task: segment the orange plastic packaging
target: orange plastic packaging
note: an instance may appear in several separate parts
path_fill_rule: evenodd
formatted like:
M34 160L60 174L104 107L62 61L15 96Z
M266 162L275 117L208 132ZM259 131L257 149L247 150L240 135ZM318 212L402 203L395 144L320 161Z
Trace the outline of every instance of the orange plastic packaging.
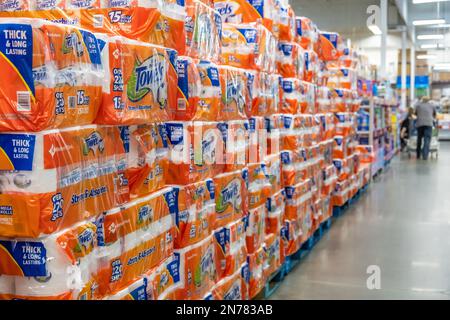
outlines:
M308 82L303 81L301 84L300 89L301 87L300 96L301 96L300 101L300 113L307 114L313 114L317 113L316 106L316 85Z
M263 164L248 164L248 201L249 209L255 209L265 204L267 198L270 194L271 190L271 186L266 168Z
M296 30L297 42L306 50L314 50L318 51L319 45L319 32L317 26L313 23L311 19L304 17L296 17Z
M127 301L148 301L147 291L148 283L144 277L140 277L140 278L131 284L126 288L116 293L107 296L102 299L105 300L109 300L120 301L118 300Z
M177 300L199 300L204 298L206 294L210 291L218 280L218 275L216 267L216 256L214 236L213 235L194 245L174 251L180 274L180 283L176 291L176 296Z
M118 125L126 125L152 123L170 120L170 106L176 103L177 75L175 67L176 51L161 47L131 40L121 37L103 37L100 41L102 59L106 73L104 84L102 105L97 116L96 122L101 124Z
M300 248L301 244L302 228L301 229L302 220L291 220L285 219L283 229L282 227L281 234L285 256L287 257L297 253Z
M219 280L232 275L241 269L241 265L245 263L247 255L246 238L246 223L244 219L239 219L222 228L217 229L214 233L215 241L217 269Z
M269 182L271 186L270 189L270 194L272 195L278 193L282 189L281 170L281 153L274 153L276 154L269 155L264 159L263 166L265 172Z
M98 223L100 229L99 244L101 246L98 277L99 281L99 295L113 295L127 287L135 281L143 274L172 255L174 246L175 227L171 213L176 210L177 205L173 189L168 188L147 197L138 199L125 205L124 207L111 210L101 217Z
M248 170L243 170L230 173L226 173L216 176L214 180L216 191L215 197L216 201L216 228L224 227L232 222L242 218L248 210L248 195L247 191L248 179Z
M247 120L246 108L251 102L248 85L248 73L243 69L226 66L220 66L219 68L221 91L222 89L220 111L218 116L221 121L240 120Z
M124 174L120 177L122 183L128 186L130 198L135 198L148 195L162 188L166 185L166 178L169 164L166 128L164 124L147 124L149 125L123 126L119 127L120 133L120 141L125 151L125 156L118 161L118 168L123 168Z
M320 32L319 40L320 42L320 49L318 53L321 59L327 61L332 61L337 60L341 57L342 43L342 39L338 33L332 32Z
M220 61L221 47L222 19L220 13L200 1L194 0L192 2L185 5L186 14L186 18L184 27L186 35L186 48L183 54L191 57L218 63Z
M216 284L212 290L211 298L209 300L236 301L244 301L249 299L248 292L248 265L244 264L232 275L221 280Z
M178 209L173 214L177 233L175 239L175 248L183 248L196 243L211 235L214 230L215 224L215 187L212 179L207 180L182 187L174 187L176 198L178 202Z
M284 252L279 232L275 234L269 234L265 236L264 245L263 247L265 252L265 257L264 268L263 266L265 277L267 278L269 277L277 271L278 271L284 262Z
M251 299L258 295L264 287L266 279L264 273L264 263L266 259L264 248L260 247L255 253L249 254L247 259L249 267L250 274L249 279L249 295L250 299Z
M282 101L280 111L284 113L294 114L301 113L300 102L302 99L302 94L303 90L302 81L298 79L294 78L282 78L281 83L281 87L283 91L282 96Z
M176 289L180 282L179 271L179 265L173 255L165 260L158 266L154 268L145 274L145 278L147 282L147 287L146 292L147 300L176 300Z
M248 140L249 135L248 130L249 125L248 121L240 120L238 121L220 122L217 127L221 131L225 148L225 165L224 172L233 172L239 170L243 170L248 162L247 160L248 150L249 149Z
M2 294L7 294L1 298L34 300L55 299L61 300L78 299L93 299L93 293L90 286L95 281L97 240L96 239L96 226L89 222L84 222L39 240L0 240L0 280L2 284L0 290ZM7 280L8 288L4 287Z
M227 65L240 68L256 70L266 72L273 72L275 68L276 41L270 31L258 22L253 23L239 24L225 23L223 26L221 63Z
M267 236L269 234L274 234L279 235L283 225L284 217L285 203L284 190L280 190L279 192L268 197L267 202L267 215L265 224L266 228L265 232Z
M316 52L311 50L306 50L304 51L305 57L305 69L303 80L312 83L317 83L318 81L318 77L320 70L320 63L319 58Z
M199 121L214 121L219 120L221 91L221 85L219 77L219 70L216 64L206 61L197 61L188 57L178 57L176 65L178 78L177 103L170 106L175 120L184 121L188 121L192 120Z
M287 41L289 42L294 40L296 33L296 20L295 13L292 8L289 4L285 5L280 0L277 4L278 14L277 20L278 24L278 39L281 41Z
M60 128L70 126L91 124L95 118L99 107L100 101L102 67L96 38L93 34L81 29L53 24L42 20L32 19L0 19L4 47L0 49L5 72L10 78L6 81L15 85L3 86L0 102L2 101L3 111L0 120L0 131L38 131L51 128Z
M266 204L264 203L263 205L255 209L250 209L247 218L246 216L248 227L247 225L246 239L247 249L250 254L254 253L263 245L265 234L265 225L267 213Z
M0 202L3 212L0 222L0 234L5 237L23 237L34 238L57 231L89 218L116 205L117 172L115 160L117 155L125 153L113 143L119 139L118 129L94 126L87 126L61 130L46 131L36 134L26 133L20 134L6 133L0 134L0 144L4 154L0 163L2 172L2 192Z
M167 139L169 148L169 168L167 176L166 183L177 185L186 185L204 180L223 172L225 164L223 138L222 133L218 128L216 122L170 122L166 124Z
M304 148L302 148L296 151L284 151L281 153L282 165L282 178L283 186L287 187L290 186L294 186L303 181L311 177L311 170L309 164L307 152Z
M277 63L277 68L278 72L282 77L287 78L297 78L302 80L304 76L305 64L305 55L303 50L299 44L292 42L278 42Z
M249 164L257 163L261 163L265 157L268 153L268 149L267 142L268 136L266 128L265 119L262 117L253 117L249 119L249 152L247 158Z
M250 0L214 0L214 7L220 14L224 22L241 24L239 23L250 23L262 20L263 25L269 30L275 34L277 34L278 27L275 22L276 10L276 6L273 0L264 0L260 1Z

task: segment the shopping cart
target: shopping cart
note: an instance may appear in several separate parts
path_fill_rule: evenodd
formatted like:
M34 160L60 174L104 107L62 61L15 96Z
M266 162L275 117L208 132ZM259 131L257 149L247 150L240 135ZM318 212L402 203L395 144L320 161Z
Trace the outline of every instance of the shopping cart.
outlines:
M410 154L415 154L417 153L417 149L418 133L416 126L416 121L414 121L414 124L410 130L409 136L407 144L407 149L408 157L410 158L413 156ZM439 155L440 144L439 139L439 127L437 122L434 123L432 137L430 145L430 154L432 158L434 154L436 159L438 159Z

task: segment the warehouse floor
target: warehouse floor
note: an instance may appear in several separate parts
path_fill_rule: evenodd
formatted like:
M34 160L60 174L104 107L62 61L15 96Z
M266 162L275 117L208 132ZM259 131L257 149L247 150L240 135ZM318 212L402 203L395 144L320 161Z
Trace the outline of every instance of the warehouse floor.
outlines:
M286 278L272 299L450 299L450 143L442 142L438 161L427 162L410 160L405 156L397 157L384 174L374 181L365 195L339 219L335 220L331 229L293 272ZM367 289L367 268L372 265L379 266L381 273L381 290L371 290Z

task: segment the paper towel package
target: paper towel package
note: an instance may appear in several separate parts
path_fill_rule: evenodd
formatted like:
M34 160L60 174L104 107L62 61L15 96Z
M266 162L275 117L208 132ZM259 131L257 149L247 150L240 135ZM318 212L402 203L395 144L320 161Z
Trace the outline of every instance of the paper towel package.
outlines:
M180 274L180 284L176 291L177 300L197 300L201 299L211 290L218 279L218 273L216 267L216 253L214 236L212 235L198 243L182 249L176 250L175 255L176 260Z
M284 219L285 203L284 190L282 190L267 199L267 215L265 224L266 228L265 233L268 234L279 234L282 228Z
M281 83L281 87L283 91L282 96L282 101L280 111L283 113L296 114L301 112L300 103L302 99L302 93L304 92L303 85L302 81L298 79L294 78L282 78Z
M338 60L342 53L343 46L342 39L338 33L332 32L327 32L321 31L319 38L320 46L319 55L322 60L329 61Z
M217 126L222 134L225 156L225 163L224 172L232 172L244 169L248 162L247 157L249 150L249 131L248 133L249 123L245 120L240 120L236 121L220 122Z
M249 152L247 158L249 164L257 163L261 163L267 154L268 152L268 148L267 144L268 134L266 128L265 119L262 117L253 117L249 119L249 126L248 130L249 138Z
M239 24L242 23L250 23L262 20L264 26L272 32L277 33L278 26L275 26L274 20L277 13L275 1L271 0L264 0L260 1L252 0L214 0L214 7L220 14L224 22L235 23Z
M191 4L186 4L185 8L186 12L185 28L186 38L186 48L183 54L191 57L218 63L220 61L222 29L222 19L220 13L207 5L197 0L193 0Z
M176 54L174 50L127 39L123 37L115 37L99 36L99 42L101 49L102 59L106 73L103 83L103 101L96 120L96 123L114 125L128 125L161 122L170 120L170 106L176 103L177 78L175 66Z
M185 185L205 180L223 172L225 163L223 139L221 131L217 127L218 122L167 122L166 126L169 148L169 169L165 183L177 185Z
M307 153L306 149L303 148L297 151L284 151L281 153L282 165L282 185L286 187L294 186L305 180L310 178L312 173L310 166L311 163Z
M255 209L265 204L267 198L271 192L271 186L268 174L266 168L263 164L248 164L248 205L249 209Z
M95 118L99 107L101 87L100 79L103 71L96 38L92 33L73 27L58 25L38 19L0 19L1 42L14 44L13 48L5 47L0 49L5 72L10 77L6 81L0 97L2 101L2 116L0 116L0 131L37 131L53 128L60 128L77 125L91 124Z
M296 28L297 42L306 50L314 50L318 48L319 38L319 32L316 25L308 18L304 17L296 17Z
M114 294L126 288L128 284L133 282L146 272L159 264L164 260L172 255L173 251L173 244L175 233L175 227L172 216L166 212L164 216L157 220L153 220L153 215L158 216L166 211L156 207L152 208L153 203L137 203L138 210L133 201L117 214L113 211L106 214L105 219L111 216L111 224L107 227L103 225L101 229L113 232L117 227L124 236L116 235L120 237L116 241L109 245L102 246L99 256L99 269L98 273L99 285L98 291L100 295L109 295ZM176 203L171 191L161 196L166 201L172 204ZM126 221L123 228L114 221L114 218L118 219L119 224L125 216L131 216L135 220L130 222ZM166 206L165 203L160 206ZM156 198L156 206L158 202Z
M317 112L316 107L316 85L314 84L303 81L300 86L301 90L300 94L301 94L300 104L299 102L300 113L307 114L313 114Z
M250 69L267 72L271 72L275 71L276 40L273 36L262 24L255 22L256 23L239 24L225 23L223 27L222 42L222 48L221 63L239 68Z
M220 83L222 92L221 95L221 104L218 118L222 121L239 120L243 120L247 119L246 110L246 106L252 103L250 100L250 96L248 88L248 73L243 69L221 65L223 66L219 66Z
M263 163L263 167L268 179L271 186L270 189L270 193L271 195L275 194L280 191L282 187L281 162L281 153L274 153L276 154L269 155L265 158Z
M191 58L182 56L178 57L176 65L178 78L178 88L177 103L171 106L174 120L185 121L195 120L198 121L214 121L218 120L221 94L221 85L219 77L219 71L216 64L206 61L198 61Z
M242 264L245 263L247 254L246 239L246 223L245 219L238 219L222 228L217 229L214 233L215 241L217 270L219 279L221 279L229 276L240 270Z
M248 268L248 264L244 263L234 274L220 280L212 289L211 300L234 301L244 301L249 299L248 294L248 289L249 281L248 277L249 273Z
M0 133L0 144L5 153L1 163L2 192L0 199L2 210L0 224L0 234L4 237L23 237L34 238L60 230L114 207L117 202L116 194L118 173L116 165L116 156L125 152L112 142L119 140L118 128L91 125L60 130L44 131L40 133Z
M311 205L312 194L310 189L311 185L311 180L307 180L302 182L295 186L291 187L286 187L286 201L285 218L289 220L302 220L306 211L308 210Z
M160 265L154 268L148 272L144 276L147 281L147 300L176 300L176 292L177 288L180 284L180 278L179 265L177 261L173 255L172 256L163 261Z
M304 51L305 57L305 71L304 75L303 80L312 83L317 83L319 71L320 71L320 67L319 58L316 52L312 50L306 50Z
M248 224L246 234L246 239L247 249L249 254L255 253L263 244L265 235L265 225L267 213L267 209L265 203L263 205L255 209L248 210L250 211L246 218Z
M201 241L210 235L214 231L215 223L215 188L212 178L207 180L181 187L174 187L175 197L178 202L178 209L173 212L176 227L175 248L183 248Z
M273 274L281 267L284 261L284 255L282 243L279 233L275 234L269 234L265 236L264 245L263 247L265 252L265 260L263 268L266 279Z
M166 185L166 178L168 170L169 160L168 158L169 154L165 124L158 123L158 124L123 126L119 127L120 133L120 137L125 153L125 157L121 158L117 166L125 168L125 174L120 177L122 182L128 186L129 192L129 198L135 198L148 195L162 188Z
M248 171L245 169L230 173L226 173L219 175L214 178L216 206L216 228L224 227L229 224L244 217L244 216L248 209Z
M264 267L265 255L264 248L260 247L255 253L248 255L247 259L249 267L250 274L249 279L249 295L250 299L254 298L257 294L261 292L265 284L266 279L264 273Z
M96 248L97 244L96 235L96 226L89 222L84 222L39 240L0 240L0 247L0 274L13 277L14 285L10 298L27 299L74 299L81 298L79 294L87 284L94 279L97 266ZM12 277L8 277L10 282Z
M292 42L278 42L277 63L277 68L278 72L282 77L287 78L296 78L302 80L304 76L305 60L305 55L303 50L299 44Z
M294 40L296 33L296 19L294 11L288 3L283 3L283 1L276 1L277 10L278 10L276 19L278 38L281 41L287 41L289 42Z

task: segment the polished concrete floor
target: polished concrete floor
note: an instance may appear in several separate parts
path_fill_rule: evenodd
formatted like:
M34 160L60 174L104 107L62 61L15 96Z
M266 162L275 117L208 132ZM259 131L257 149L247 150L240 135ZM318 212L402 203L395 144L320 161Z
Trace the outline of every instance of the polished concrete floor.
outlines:
M439 160L433 160L429 162L410 160L406 157L397 157L388 170L371 185L368 192L342 217L334 223L331 229L296 269L285 280L272 299L439 299L450 299L450 143L442 142ZM380 270L381 290L371 290L367 288L368 266L378 266Z

